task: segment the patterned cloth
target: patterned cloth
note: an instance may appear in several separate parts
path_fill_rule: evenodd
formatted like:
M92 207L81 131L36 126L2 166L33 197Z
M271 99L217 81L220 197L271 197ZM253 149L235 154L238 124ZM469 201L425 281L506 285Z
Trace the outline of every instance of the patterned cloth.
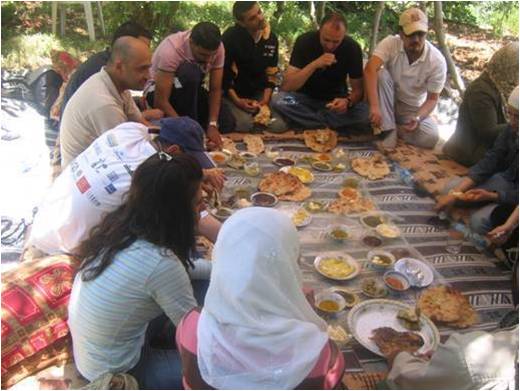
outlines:
M447 231L445 226L439 225L433 210L434 202L430 197L418 197L412 188L401 181L393 164L391 175L381 180L375 181L361 180L360 192L374 202L378 210L387 213L403 232L402 238L384 242L382 248L395 254L408 254L429 264L435 271L434 284L442 283L450 285L459 290L466 296L479 315L479 322L468 330L491 330L496 328L502 317L513 308L511 290L511 273L493 257L479 251L469 242L465 241L459 254L455 255L448 254L446 250ZM363 301L368 298L361 293L360 282L366 277L381 277L381 273L371 270L367 264L367 253L370 249L360 240L367 232L360 224L358 214L341 217L328 213L314 214L310 225L299 230L302 251L300 263L305 283L317 290L332 287L331 281L319 275L314 269L313 262L315 257L326 252L347 252L362 264L361 274L352 280L338 284L353 289ZM369 351L354 340L343 347L348 372L383 371L388 369L385 360ZM311 199L330 201L336 199L338 190L345 179L350 176L360 177L350 171L339 173L322 173L314 171L315 180L310 186L313 192ZM237 187L256 188L261 177L248 177L241 171L225 168L227 180L223 198ZM345 245L335 244L326 237L326 230L329 224L342 223L350 227L354 238ZM275 146L283 149L282 155L304 156L312 153L300 140L267 142L266 146ZM339 143L347 151L349 158L369 156L375 151L370 143ZM417 299L418 291L411 290L403 294L390 294L387 298L412 303ZM264 174L278 170L263 154L259 160ZM291 213L298 208L299 204L281 201L275 208ZM347 330L346 320L348 312L344 311L337 317L327 321L342 325ZM447 327L438 327L443 341L456 330ZM238 149L246 149L243 144L237 143ZM440 173L446 170L439 164Z

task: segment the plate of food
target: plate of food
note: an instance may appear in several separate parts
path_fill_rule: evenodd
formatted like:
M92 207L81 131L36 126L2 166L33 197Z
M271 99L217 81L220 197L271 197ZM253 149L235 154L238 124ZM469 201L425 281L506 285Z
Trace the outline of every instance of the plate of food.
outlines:
M397 226L390 224L384 223L376 226L376 232L381 236L385 238L393 239L398 238L401 234L400 230Z
M243 151L245 152L241 152L238 154L246 160L252 160L257 158L259 156L253 153L248 151Z
M227 162L227 165L235 169L243 169L246 159L242 156L239 154L232 154Z
M315 306L320 310L327 313L337 313L343 310L346 306L346 302L343 296L340 294L331 290L325 290L315 294L314 298Z
M369 277L371 278L365 278L361 283L361 287L363 294L369 297L374 298L380 298L386 296L388 293L388 291L384 284L375 278Z
M334 224L336 225L331 225L327 228L326 233L327 231L327 236L333 240L339 242L343 242L351 238L352 235L349 233L349 229L350 228L345 225L339 224Z
M252 194L250 199L253 204L253 205L263 207L272 207L277 204L278 200L278 198L274 195L270 193L266 192L255 192L257 193Z
M298 228L304 227L310 224L312 220L312 215L307 211L303 208L300 208L294 212L291 217L291 219L295 226Z
M354 188L346 187L341 189L338 193L339 197L343 199L347 200L351 202L356 202L361 196L358 190Z
M382 271L387 269L391 267L396 261L394 255L386 251L380 250L373 250L368 252L367 257L369 264L376 270Z
M280 169L280 171L296 176L303 184L308 184L313 182L314 180L314 175L312 172L305 168L294 166L285 166Z
M311 164L312 168L316 169L316 170L325 172L329 172L333 170L333 166L330 163L326 162L316 161Z
M314 266L319 273L328 278L335 280L342 281L351 279L357 276L361 269L360 264L350 256L346 254L344 255L325 255L316 257L314 261Z
M305 209L311 213L316 213L323 212L327 210L328 204L326 201L316 200L309 200L305 202L302 205Z
M332 161L332 156L328 153L319 153L314 155L314 160L317 161L328 162Z
M221 207L219 208L215 208L210 211L212 215L214 215L218 220L223 221L225 220L233 214L233 210L229 208L225 207Z
M344 299L346 303L346 307L348 308L352 308L354 306L360 301L360 297L358 295L348 288L343 287L339 286L335 286L331 288L331 290L343 296Z
M434 274L431 268L425 263L417 259L413 258L406 257L401 259L395 264L394 269L406 275L408 278L412 286L420 287L421 288L429 286L433 282L434 278Z
M372 229L376 229L377 226L388 222L388 218L378 212L370 212L364 214L360 216L360 220L361 224L367 228Z
M414 326L414 330L405 327L402 321L405 311L408 315L414 309L398 301L382 299L363 301L350 310L347 319L347 326L356 340L367 349L380 356L387 357L391 352L400 351L407 351L411 353L423 353L436 350L441 339L437 328L429 318L420 314ZM410 319L415 320L411 315Z
M278 166L284 167L285 166L291 166L295 165L295 160L289 157L275 157L277 158L273 159L273 163Z
M222 165L226 163L230 159L230 155L225 153L221 151L211 151L213 152L209 152L209 155L212 159L217 165Z

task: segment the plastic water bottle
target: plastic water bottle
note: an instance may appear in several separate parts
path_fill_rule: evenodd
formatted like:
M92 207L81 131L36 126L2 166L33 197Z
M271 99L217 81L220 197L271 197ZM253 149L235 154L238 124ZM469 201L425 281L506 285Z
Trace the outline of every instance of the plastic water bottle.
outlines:
M396 170L399 174L400 178L404 184L405 184L412 187L414 186L414 181L413 177L410 172L410 171L406 169L399 166L396 166Z

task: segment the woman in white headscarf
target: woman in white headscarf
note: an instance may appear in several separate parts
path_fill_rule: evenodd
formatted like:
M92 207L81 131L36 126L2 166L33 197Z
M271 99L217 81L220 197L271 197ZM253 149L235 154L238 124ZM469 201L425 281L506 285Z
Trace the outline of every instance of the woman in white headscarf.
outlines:
M184 384L186 388L252 389L333 388L340 381L344 370L343 356L328 338L326 330L327 324L313 311L302 290L301 274L297 263L300 249L297 233L289 218L280 212L265 208L248 208L238 212L228 219L221 229L214 250L214 262L210 284L200 318L197 310L187 314L177 329L177 342L183 362Z

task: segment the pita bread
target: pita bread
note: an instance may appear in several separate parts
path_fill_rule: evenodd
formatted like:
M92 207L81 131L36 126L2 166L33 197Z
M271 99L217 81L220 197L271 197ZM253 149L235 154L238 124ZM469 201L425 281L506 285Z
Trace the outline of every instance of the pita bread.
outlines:
M249 134L244 136L243 140L246 144L247 148L248 151L257 155L261 154L265 149L265 147L262 139L261 136L257 135L249 135Z
M255 116L254 119L254 123L265 127L269 126L269 125L271 121L271 111L267 105L262 105L259 111Z
M327 152L331 150L336 147L337 143L337 134L335 131L328 129L320 129L316 130L304 130L304 140L307 147L316 152Z
M233 154L238 154L239 152L237 148L236 147L236 143L235 145L234 141L227 137L222 137L223 147L223 149L225 149L232 153Z
M375 153L371 156L366 158L355 158L351 160L351 165L353 170L360 175L366 177L371 180L381 179L390 174L390 169L388 165L383 156L379 153Z
M310 197L312 193L311 189L307 187L302 185L301 187L296 190L296 191L279 196L278 198L283 201L291 201L298 202L303 201Z
M258 186L260 191L267 192L274 194L281 200L290 201L302 201L310 197L312 193L310 189L302 184L302 183L296 176L279 171L266 175L260 182Z
M345 215L353 213L359 213L371 211L375 209L375 207L372 201L366 198L361 198L361 197L353 202L351 199L341 198L331 202L328 208L329 211L335 214L341 215Z
M458 328L465 328L474 324L477 320L477 315L466 297L456 290L447 286L441 285L429 288L423 292L417 304L423 314L431 318L434 322L441 323Z

